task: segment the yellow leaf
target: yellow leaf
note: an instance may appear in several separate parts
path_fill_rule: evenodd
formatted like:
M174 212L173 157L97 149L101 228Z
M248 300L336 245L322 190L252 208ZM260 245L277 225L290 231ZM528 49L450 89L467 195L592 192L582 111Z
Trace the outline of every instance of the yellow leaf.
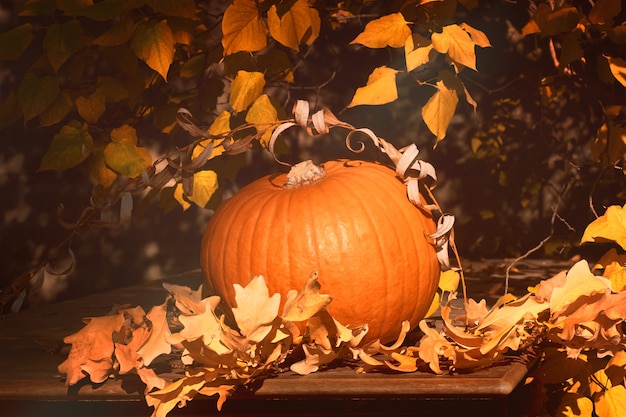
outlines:
M310 7L307 0L297 0L285 14L279 17L277 6L273 5L268 12L268 22L269 32L272 37L283 45L297 51L301 42L310 45L318 37L321 23L319 15L316 9Z
M624 267L622 263L612 262L605 267L604 271L603 276L607 278L611 281L611 289L615 292L620 292L626 289L626 267Z
M82 162L90 155L93 145L93 140L91 135L89 134L87 125L76 121L72 121L61 128L60 132L54 136L50 147L42 160L39 171L48 170L62 170L70 168L77 165Z
M43 47L52 66L56 71L76 52L83 46L83 37L82 26L78 20L70 20L62 24L54 24L49 27L43 40Z
M460 279L460 274L456 271L452 270L448 270L440 273L439 285L439 289L446 292L453 292L457 290Z
M104 152L105 160L108 166L116 172L129 178L133 178L139 175L152 164L152 158L147 149L136 145L137 141L136 131L132 126L124 125L111 131L111 142L105 147Z
M459 26L469 34L472 41L476 45L482 48L491 47L490 41L484 33L484 32L474 28L466 23L463 23Z
M626 87L626 60L620 58L616 58L607 56L605 56L608 61L611 72L615 78L621 84Z
M229 100L231 106L235 112L240 112L247 109L261 94L265 85L265 81L264 74L259 72L248 72L240 69L237 74L231 85Z
M601 242L614 241L624 249L626 249L626 204L624 207L614 206L610 206L603 215L598 218L588 225L581 239L581 243L590 242Z
M208 203L214 193L218 189L217 175L214 171L208 170L202 170L194 174L193 190L192 195L186 197L200 207L204 208Z
M566 279L563 286L555 287L550 298L550 309L552 315L557 315L563 312L580 297L593 295L606 292L610 287L610 282L605 278L596 276L590 271L589 266L586 260L581 260L573 266L567 273Z
M595 411L598 417L619 417L626 416L626 387L623 385L616 385L607 390L596 399L595 404Z
M441 297L439 293L437 291L434 296L428 311L425 316L425 318L428 318L432 316L439 309L440 305L440 301Z
M91 124L95 124L106 110L106 98L104 94L101 90L97 90L90 95L77 97L75 103L79 115L87 122Z
M418 34L414 34L408 37L404 46L405 48L405 56L407 71L409 72L418 67L429 62L431 57L431 51L433 51L433 47L431 41L424 38Z
M102 147L95 147L92 153L90 172L93 179L99 184L106 188L110 187L117 178L117 174L108 167L105 162L104 155Z
M470 68L476 71L476 64L475 45L467 32L457 25L450 25L442 27L442 33L433 33L431 37L433 47L436 51L449 56L454 62Z
M444 138L449 124L456 109L458 102L458 96L455 90L447 88L443 81L437 81L438 90L428 101L422 108L422 118L429 129L436 137L438 142Z
M563 397L555 416L564 417L592 417L593 413L593 403L590 398L578 394L570 393L566 393Z
M384 66L377 68L369 75L366 86L357 89L351 102L347 107L352 107L360 105L379 105L389 103L395 101L398 97L398 93L396 83L396 76L397 70Z
M249 0L235 0L225 11L222 22L222 28L223 36L222 41L225 56L241 51L252 52L259 51L267 46L267 35L268 31L254 2Z
M278 116L277 111L266 94L263 94L256 99L250 108L245 119L248 122L256 125L257 132L263 132L259 142L264 146L267 147L271 136L275 128L275 124L273 125L270 123L278 121Z
M60 93L58 80L50 76L38 77L31 73L27 73L18 88L16 98L19 106L23 114L25 123L35 117L41 114L50 106L54 103Z
M282 319L294 322L306 321L331 302L331 296L324 294L320 294L320 285L318 281L318 274L315 272L310 276L302 289L298 292L294 290L288 292L283 309Z
M213 122L209 128L208 131L211 135L218 136L231 131L230 122L230 118L231 114L224 110ZM193 159L197 158L209 143L213 142L214 148L211 154L207 159L211 159L222 154L224 150L223 146L218 145L223 142L223 139L207 139L202 141L194 148L192 157Z
M150 22L139 25L135 30L132 37L130 45L135 55L146 63L151 68L157 72L166 80L169 69L174 57L175 49L175 39L171 30L165 20L158 22Z
M176 201L180 204L183 210L184 211L185 211L192 206L191 205L187 200L184 194L182 183L177 183L175 187L174 188L173 196Z
M401 13L394 13L389 15L383 16L368 23L363 32L358 35L354 40L349 43L353 44L358 43L370 48L383 48L389 46L395 48L403 47L408 39L411 35L411 31Z
M1 34L0 35L0 61L13 61L18 60L29 45L33 38L32 27L31 23L25 23Z
M280 294L276 293L270 297L268 289L263 276L256 276L251 279L247 286L243 287L238 284L234 284L236 306L232 310L234 317L242 335L246 336L247 339L254 342L258 342L264 339L272 328L272 322L277 318L280 300Z

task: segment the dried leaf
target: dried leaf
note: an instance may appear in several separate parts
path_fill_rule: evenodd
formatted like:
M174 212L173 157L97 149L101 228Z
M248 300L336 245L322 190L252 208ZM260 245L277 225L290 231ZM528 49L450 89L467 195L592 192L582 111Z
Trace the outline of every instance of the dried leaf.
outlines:
M318 276L317 272L313 272L310 276L302 289L298 292L294 290L289 292L286 297L282 315L283 320L294 322L307 321L321 309L327 306L332 300L331 296L324 294L320 294L320 290L321 286L318 281Z
M589 270L589 266L586 260L581 260L572 267L567 273L567 278L563 286L554 288L550 300L550 310L552 315L558 315L562 313L580 297L604 293L610 289L610 281L605 278L596 276Z
M137 349L137 353L141 358L144 366L149 366L155 358L163 354L167 354L171 353L171 344L167 342L171 334L167 320L167 302L161 305L152 307L146 316L151 324L151 329L144 343Z
M276 293L270 297L268 289L263 276L256 276L244 287L238 284L234 284L235 294L235 301L237 306L232 309L234 316L241 333L249 340L254 342L258 342L265 338L271 330L273 321L277 318L280 301L280 294Z

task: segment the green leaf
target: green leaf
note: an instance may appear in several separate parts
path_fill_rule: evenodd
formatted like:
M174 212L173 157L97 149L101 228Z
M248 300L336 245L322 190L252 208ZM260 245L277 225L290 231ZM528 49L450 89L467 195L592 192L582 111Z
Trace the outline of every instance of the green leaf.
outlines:
M193 190L192 194L186 198L188 199L200 207L205 208L211 198L218 187L217 175L214 171L208 170L204 170L195 173L194 176Z
M241 70L237 74L231 85L229 101L232 107L235 112L240 112L248 108L261 94L265 85L265 81L264 74L259 72L249 72Z
M276 125L269 125L269 123L276 122L278 119L277 111L266 94L263 94L257 98L250 108L245 119L248 122L256 125L257 132L263 132L260 141L263 146L267 147L272 133Z
M78 20L71 20L62 24L54 24L49 27L43 40L43 47L52 66L56 71L76 52L84 45L82 26Z
M43 158L38 171L51 170L64 170L75 166L81 163L90 155L93 145L93 140L88 131L88 125L76 121L72 121L61 128L60 132L54 136L50 146Z
M79 96L75 102L78 113L87 123L95 124L106 110L106 98L104 93L100 90L96 90L94 93L88 96Z
M28 23L25 23L6 32L0 35L0 60L9 61L14 61L20 58L32 40L33 36L32 29L32 25Z
M131 47L137 57L144 61L151 68L157 72L166 80L169 69L174 57L175 49L175 40L171 30L165 20L158 22L149 22L141 25L136 28L131 40Z
M229 55L241 51L252 52L259 51L267 46L267 35L268 31L254 2L247 0L235 0L226 10L223 17L222 24L224 55Z
M429 130L437 137L437 143L445 137L448 126L455 111L458 103L458 95L454 89L450 89L445 85L443 81L437 81L438 90L428 101L422 108L422 117Z
M146 148L136 146L137 140L136 130L132 126L124 125L111 131L111 138L112 142L107 145L104 150L104 156L106 164L114 171L129 178L133 178L139 175L152 164L152 157Z
M396 82L396 76L397 70L384 66L377 68L369 75L366 86L357 89L348 107L352 107L360 105L379 105L389 103L395 101L398 97Z
M321 23L319 15L316 9L312 8L306 0L299 0L285 13L280 18L275 4L268 10L268 23L270 35L281 44L294 50L299 50L300 43L311 45L318 36Z
M433 47L436 51L449 56L454 62L470 68L476 71L476 64L475 45L469 34L457 25L450 25L442 27L442 33L433 33L431 38Z
M60 122L68 115L70 111L74 109L74 104L69 93L64 90L62 90L55 101L44 112L40 114L40 126L50 126Z
M408 39L411 35L411 31L401 13L393 13L374 20L367 24L363 32L358 35L350 44L358 43L370 48L383 48L389 46L395 48L403 47Z
M193 19L197 19L195 1L193 0L148 0L147 3L151 8L157 12L165 15Z
M25 123L44 112L57 98L60 92L59 84L57 79L50 76L46 76L40 78L31 73L27 73L17 91L17 102L23 113Z

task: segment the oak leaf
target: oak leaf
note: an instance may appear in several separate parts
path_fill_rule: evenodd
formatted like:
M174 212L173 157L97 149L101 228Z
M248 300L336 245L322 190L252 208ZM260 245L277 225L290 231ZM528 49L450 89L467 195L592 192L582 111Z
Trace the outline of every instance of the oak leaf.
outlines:
M419 325L419 327L425 335L420 339L419 350L419 358L423 360L428 365L431 370L437 374L442 374L443 372L440 367L440 355L447 359L454 359L454 346L441 334L436 330L429 327L426 321L422 320Z
M270 297L268 289L263 276L256 276L244 287L238 284L234 284L236 306L232 310L237 324L240 330L241 334L251 341L258 342L265 338L272 328L273 321L277 318L280 301L280 294L276 293Z
M219 297L213 296L201 300L200 304L204 307L202 311L189 315L180 315L178 319L183 326L183 329L176 333L172 334L166 338L169 343L173 345L179 344L185 341L193 341L201 339L204 345L211 346L216 346L221 349L216 353L224 353L230 351L224 347L220 348L219 342L222 331L221 324L214 311L220 301Z
M348 107L352 107L360 105L379 105L389 103L395 101L398 97L398 93L396 83L396 78L397 70L384 66L377 68L369 75L366 86L357 89Z
M590 242L608 242L613 241L622 247L622 249L626 249L626 204L622 207L616 206L610 206L604 214L589 224L585 230L581 239L581 243Z
M565 311L582 296L591 296L595 294L603 293L610 289L610 281L605 278L596 276L590 271L589 266L586 260L581 260L572 267L567 273L567 278L563 286L554 288L550 300L550 311L553 316L561 314Z
M272 37L283 45L297 51L301 43L311 45L319 35L320 27L321 23L319 15L316 9L312 8L307 0L297 0L283 16L279 16L277 5L272 5L267 13L269 32Z
M555 415L566 417L592 417L593 413L593 403L591 399L580 394L572 393L566 393L563 397Z
M287 321L296 322L304 321L309 319L321 309L327 306L332 300L331 296L324 294L320 294L320 290L321 286L318 281L318 276L317 272L313 272L303 287L299 292L294 290L288 292L286 298L283 309L282 318Z
M149 333L143 344L137 349L137 353L142 359L143 366L149 366L155 358L163 354L167 354L171 353L171 344L166 341L171 335L167 319L167 302L158 306L153 306L147 314L146 317L151 324L151 328Z
M383 48L389 46L395 48L399 48L404 46L407 40L411 35L411 31L401 13L394 13L379 18L369 22L366 26L363 32L358 35L354 40L349 43L353 44L358 43L370 48Z
M235 0L225 11L222 21L222 41L225 56L241 51L254 52L262 50L267 44L267 35L268 31L254 2L247 0Z
M176 308L181 311L185 315L199 314L205 312L206 305L202 300L202 285L199 286L197 290L193 290L189 287L175 284L163 283L163 287L171 294L175 301Z

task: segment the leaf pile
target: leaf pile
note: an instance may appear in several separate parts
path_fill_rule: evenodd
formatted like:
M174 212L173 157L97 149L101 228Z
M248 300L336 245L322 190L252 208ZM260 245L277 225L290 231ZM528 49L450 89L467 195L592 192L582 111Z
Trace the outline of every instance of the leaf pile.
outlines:
M623 326L626 315L626 292L623 287L626 255L614 248L592 267L584 260L533 287L523 297L505 294L489 309L485 301L465 300L463 309L455 312L458 271L443 271L434 305L445 298L441 311L442 325L433 327L425 319L419 325L422 335L417 346L406 346L403 341L410 330L408 322L400 323L398 340L389 347L377 341L361 344L368 327L349 328L335 320L326 308L331 302L331 296L321 294L317 273L311 274L300 291L293 290L288 293L283 311L279 312L280 294L270 295L263 276L254 277L246 287L235 285L237 307L222 315L219 296L201 297L201 291L164 283L168 294L163 304L154 307L147 313L141 308L118 307L109 315L87 319L84 329L64 339L73 346L67 358L59 367L59 371L67 375L67 384L72 385L86 377L97 383L119 375L136 373L146 385L146 402L154 408L153 416L164 416L176 406L183 406L198 394L209 396L218 395L217 409L239 386L287 370L304 375L321 370L330 363L357 365L357 373L383 369L404 372L426 371L438 374L473 371L524 356L528 350L542 352L541 364L527 380L527 384L540 384L543 394L549 393L558 400L549 414L587 416L620 416L626 403L626 342ZM583 241L608 240L624 246L624 207L614 206L587 228ZM534 413L547 416L549 401L541 396Z

